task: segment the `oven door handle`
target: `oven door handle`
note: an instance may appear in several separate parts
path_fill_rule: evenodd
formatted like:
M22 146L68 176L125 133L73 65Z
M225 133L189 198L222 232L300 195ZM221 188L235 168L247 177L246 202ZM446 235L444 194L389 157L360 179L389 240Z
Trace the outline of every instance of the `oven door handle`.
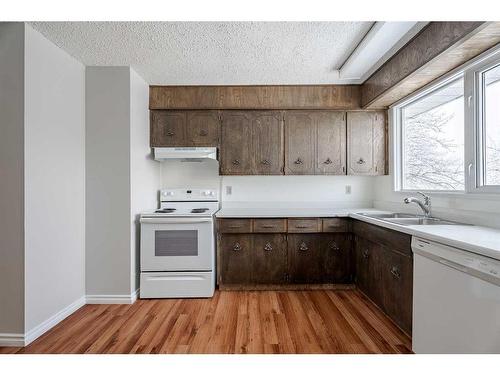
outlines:
M204 218L206 219L200 218L157 218L153 218L143 217L145 218L140 218L140 223L151 224L189 224L204 223L208 223L212 222L212 218Z

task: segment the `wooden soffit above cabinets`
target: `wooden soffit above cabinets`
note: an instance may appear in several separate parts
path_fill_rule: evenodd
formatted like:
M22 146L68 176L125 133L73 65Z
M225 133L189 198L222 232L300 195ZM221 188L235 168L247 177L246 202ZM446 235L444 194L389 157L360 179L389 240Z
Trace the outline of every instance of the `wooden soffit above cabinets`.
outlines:
M150 109L178 110L191 109L257 109L261 110L278 109L315 109L352 110L360 108L360 85L281 85L261 86L150 86Z
M427 26L374 73L361 87L361 103L363 108L385 108L481 53L500 42L500 22L430 22Z

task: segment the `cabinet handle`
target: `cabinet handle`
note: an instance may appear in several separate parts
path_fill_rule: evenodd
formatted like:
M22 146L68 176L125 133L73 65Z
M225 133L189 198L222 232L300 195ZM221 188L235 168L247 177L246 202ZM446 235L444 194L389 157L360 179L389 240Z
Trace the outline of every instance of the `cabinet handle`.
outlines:
M233 251L240 251L241 249L241 245L239 243L235 243L233 247Z
M367 249L363 251L362 254L363 258L367 259L369 256L369 252Z
M299 246L299 250L302 251L307 251L308 249L308 247L306 243L305 242L301 242L301 244Z
M272 251L273 248L272 247L271 242L270 244L269 242L265 244L264 249L266 251Z
M268 229L277 227L274 225L262 225L262 228L267 228Z
M174 132L168 131L166 133L167 136L173 136L176 134Z
M298 158L298 159L294 161L294 164L299 165L303 163L304 162L300 159L302 158Z
M241 228L241 225L230 225L229 228L233 228L233 229L237 228Z
M261 164L265 165L269 165L271 163L266 159L265 159L261 161Z
M329 247L332 250L340 250L340 249L336 243L337 242L334 241L330 242Z
M400 271L399 271L398 267L394 266L393 266L390 271L394 278L396 279L400 279L401 277Z
M232 161L232 164L236 165L240 165L240 161L237 159L236 159Z
M310 228L310 226L308 225L297 225L296 228L304 229L306 228Z
M208 134L208 132L206 130L202 129L199 134L201 136L207 136Z
M330 158L327 158L325 162L323 163L326 164L332 164L332 162Z
M357 162L357 164L364 164L365 162L366 161L362 158L360 158Z

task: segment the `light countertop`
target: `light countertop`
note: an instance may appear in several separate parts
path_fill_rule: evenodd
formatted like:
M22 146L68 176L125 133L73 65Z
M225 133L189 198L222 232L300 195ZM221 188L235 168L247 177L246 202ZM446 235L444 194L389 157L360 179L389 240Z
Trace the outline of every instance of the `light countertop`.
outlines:
M500 260L500 230L486 227L470 225L400 225L360 215L360 213L377 212L385 212L371 208L340 208L306 207L299 208L285 207L269 207L224 207L216 213L216 218L277 218L300 217L349 217L421 238L437 242L496 259Z

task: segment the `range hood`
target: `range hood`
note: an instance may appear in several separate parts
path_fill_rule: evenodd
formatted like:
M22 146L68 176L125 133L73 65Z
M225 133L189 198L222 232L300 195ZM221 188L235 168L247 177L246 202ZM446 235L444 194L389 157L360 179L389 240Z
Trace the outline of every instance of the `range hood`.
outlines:
M170 160L193 161L201 161L209 159L217 160L217 147L157 147L153 149L154 159L158 161Z

